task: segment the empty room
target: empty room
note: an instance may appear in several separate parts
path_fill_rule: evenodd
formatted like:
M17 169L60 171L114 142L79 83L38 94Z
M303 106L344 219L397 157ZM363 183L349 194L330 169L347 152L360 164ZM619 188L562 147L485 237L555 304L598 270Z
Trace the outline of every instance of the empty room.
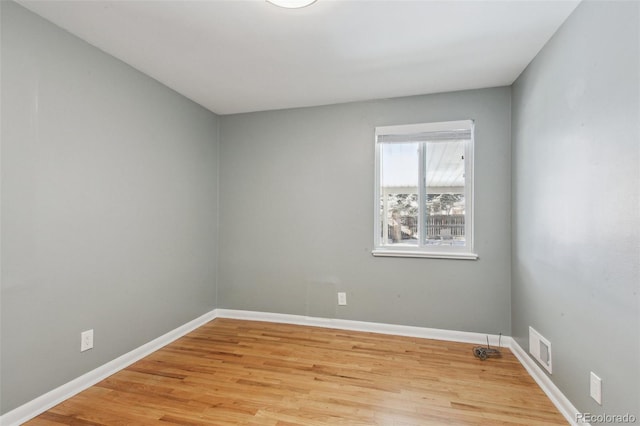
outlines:
M105 0L0 0L0 279L0 425L495 425L640 424L640 2L632 0L458 0Z

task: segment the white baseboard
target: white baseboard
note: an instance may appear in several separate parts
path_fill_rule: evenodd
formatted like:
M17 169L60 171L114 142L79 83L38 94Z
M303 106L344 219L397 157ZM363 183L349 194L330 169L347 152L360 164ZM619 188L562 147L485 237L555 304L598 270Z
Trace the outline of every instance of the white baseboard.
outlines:
M0 416L0 425L7 426L19 425L33 418L67 399L88 388L212 320L219 317L225 318L293 324L395 335L477 344L486 344L487 334L410 326L337 319L329 319L288 314L222 309L215 309L139 347L19 407ZM577 425L576 418L577 410L540 368L511 337L502 336L502 347L509 347L520 362L571 425ZM489 335L491 345L497 346L499 335Z
M486 344L487 334L471 332L456 331L421 327L368 322L351 320L310 317L299 315L283 314L263 312L221 309L216 309L216 317L293 324L357 331L413 337L478 344ZM499 335L489 335L490 344L497 346ZM507 347L510 338L502 336L502 345Z
M543 370L525 351L513 338L510 338L510 348L519 361L548 397L560 412L570 424L575 426L582 425L590 425L585 422L578 423L577 416L579 412L567 397L560 391Z
M0 425L7 426L19 425L31 419L71 397L154 352L215 318L215 309L129 352L43 395L0 416Z

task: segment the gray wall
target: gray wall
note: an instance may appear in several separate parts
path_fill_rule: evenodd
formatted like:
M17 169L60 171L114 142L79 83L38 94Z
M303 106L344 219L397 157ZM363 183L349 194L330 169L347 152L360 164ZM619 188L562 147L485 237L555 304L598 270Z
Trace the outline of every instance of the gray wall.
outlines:
M215 307L217 197L218 117L147 77L10 2L2 1L2 170L2 291L1 314L2 352L1 364L3 413L141 345ZM81 330L95 329L95 349L79 353Z
M510 333L510 88L491 89L319 107L235 115L221 117L220 216L219 307L348 319L491 333ZM476 249L480 257L478 261L373 257L374 126L463 119L476 119L475 181ZM348 305L337 307L336 291L347 292Z
M639 58L639 2L594 2L588 1L581 4L513 86L513 242L512 333L522 347L527 347L528 325L532 326L551 341L553 350L553 380L579 410L594 413L622 414L628 412L640 417L640 313L639 305L640 275L640 210ZM603 406L598 406L589 396L589 371L593 371L603 379Z

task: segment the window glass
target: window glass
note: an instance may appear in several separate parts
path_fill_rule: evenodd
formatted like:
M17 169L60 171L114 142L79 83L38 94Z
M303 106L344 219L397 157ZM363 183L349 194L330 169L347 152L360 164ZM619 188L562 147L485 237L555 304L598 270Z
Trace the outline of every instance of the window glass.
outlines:
M380 211L382 238L387 240L383 244L410 244L417 245L419 240L418 227L418 219L419 209L418 200L419 156L418 144L414 143L395 143L382 145L381 196Z
M465 246L465 164L464 159L465 141L450 141L444 142L426 143L425 157L426 171L426 205L424 210L426 227L425 240L425 245L448 245Z

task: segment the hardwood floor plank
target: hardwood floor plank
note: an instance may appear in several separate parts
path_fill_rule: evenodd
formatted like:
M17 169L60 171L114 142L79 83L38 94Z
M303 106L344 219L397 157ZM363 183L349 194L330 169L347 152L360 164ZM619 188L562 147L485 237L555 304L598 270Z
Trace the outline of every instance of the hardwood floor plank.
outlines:
M225 319L216 319L30 421L27 425L129 425L133 424L306 426L323 425L567 425L565 420L508 349L504 349L502 358L481 361L473 357L470 344L283 324Z

